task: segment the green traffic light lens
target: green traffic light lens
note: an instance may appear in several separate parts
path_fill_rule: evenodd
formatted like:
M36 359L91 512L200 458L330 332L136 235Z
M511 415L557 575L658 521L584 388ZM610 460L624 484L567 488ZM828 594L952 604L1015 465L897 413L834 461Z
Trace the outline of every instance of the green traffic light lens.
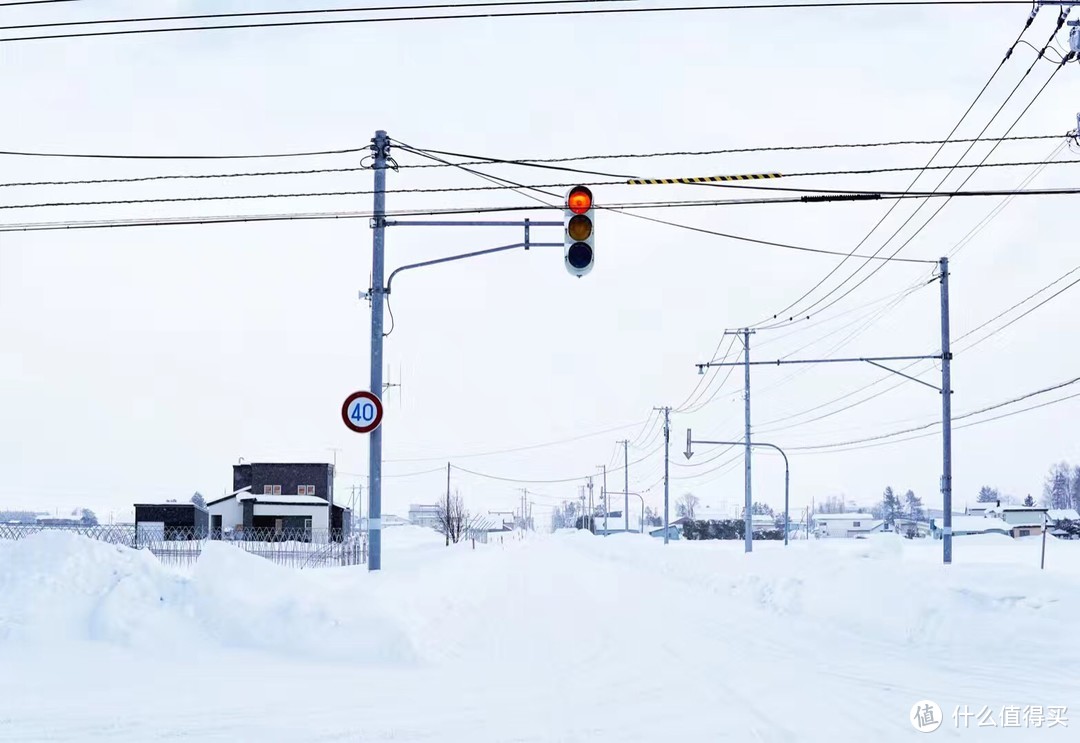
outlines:
M569 249L567 253L567 262L575 269L580 270L586 268L592 263L593 257L593 250L587 243L581 242L575 242Z
M571 238L576 241L583 241L588 239L592 234L593 226L591 220L587 217L583 215L576 215L569 220L567 227L567 231Z

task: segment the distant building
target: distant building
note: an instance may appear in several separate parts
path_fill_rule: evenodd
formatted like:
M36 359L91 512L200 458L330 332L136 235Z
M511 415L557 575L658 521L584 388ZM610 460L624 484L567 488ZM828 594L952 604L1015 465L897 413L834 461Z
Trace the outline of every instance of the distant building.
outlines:
M861 513L843 513L841 514L816 514L812 517L815 524L814 531L816 537L823 538L864 538L869 534L883 531L884 521L874 518L873 514Z
M594 518L594 533L600 535L631 532L629 533L638 533L640 524L638 523L640 519L631 515L630 520L630 528L628 530L621 511L610 511L606 518L606 531L605 528L605 516L598 516Z
M681 526L670 522L669 523L667 534L669 540L677 540L681 538ZM663 539L665 534L665 530L663 526L651 527L648 529L648 533L651 537Z
M55 527L85 526L87 524L83 521L69 516L39 515L35 517L35 523L40 526Z
M207 503L211 534L215 539L234 532L256 532L260 538L267 535L310 535L312 531L330 531L338 540L352 529L352 509L335 504L333 486L334 466L326 463L242 463L233 466L233 492Z
M135 519L137 535L151 541L170 541L190 539L205 539L209 534L210 517L208 510L193 503L182 503L170 502L157 504L152 503L142 504L135 504Z
M1008 536L1012 536L1012 529L1000 520L983 516L955 515L952 518L952 530L953 536L961 536L981 534L996 534ZM931 522L931 533L936 540L943 537L944 520L935 518Z
M910 533L913 537L924 538L932 534L932 524L935 519L924 520L914 519L906 517L896 517L893 522L891 531L901 536L908 536ZM954 520L959 515L954 515Z
M1000 501L995 506L986 510L985 518L1001 521L1011 532L1011 536L1016 537L1032 536L1041 534L1046 525L1049 508L1034 506L1000 505Z
M436 504L411 504L409 508L408 517L409 523L418 526L433 528L438 528L440 523L439 511L440 506Z
M350 509L333 504L317 496L307 495L254 495L246 488L206 504L211 522L211 534L214 539L226 534L240 532L255 532L260 538L264 536L283 535L311 535L312 531L332 530L337 537L350 532L352 513Z
M242 463L233 466L233 492L245 489L256 495L302 495L315 496L331 503L334 503L334 465L326 463Z
M752 533L767 531L783 531L782 527L778 528L776 524L776 516L765 514L751 514Z

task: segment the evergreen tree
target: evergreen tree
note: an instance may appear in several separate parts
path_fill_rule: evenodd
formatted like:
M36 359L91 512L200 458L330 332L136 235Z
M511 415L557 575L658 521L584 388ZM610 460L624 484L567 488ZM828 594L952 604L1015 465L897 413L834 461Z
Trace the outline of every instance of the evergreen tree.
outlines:
M913 520L920 521L925 520L925 511L921 499L915 495L913 491L908 490L904 497L907 512L907 516Z
M203 495L199 492L195 492L193 496L191 497L190 502L202 508L206 508L206 501Z
M1001 499L1000 493L997 489L987 486L983 486L979 491L977 499L979 503L994 503Z
M1026 496L1023 502L1023 506L1031 507L1035 506L1035 502L1032 496L1030 494Z
M1076 466L1073 471L1073 475L1071 480L1070 493L1070 497L1072 508L1080 512L1080 466Z
M1062 462L1052 466L1050 471L1044 483L1043 503L1050 508L1057 509L1071 508L1072 502L1072 488L1073 470L1067 463Z
M767 515L774 516L774 510L766 504L757 502L753 502L751 509L751 514L758 515Z
M898 497L890 486L885 488L880 506L880 518L885 521L886 525L890 527L894 524L896 518L900 517L902 513L902 505Z

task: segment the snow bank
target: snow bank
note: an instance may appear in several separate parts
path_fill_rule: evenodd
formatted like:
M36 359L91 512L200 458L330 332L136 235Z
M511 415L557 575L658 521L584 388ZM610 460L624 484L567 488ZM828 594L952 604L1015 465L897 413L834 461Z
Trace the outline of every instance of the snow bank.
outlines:
M309 572L281 567L229 545L208 544L190 576L165 568L150 553L107 544L69 533L43 532L17 542L0 541L0 645L53 645L80 641L103 642L156 652L183 654L220 647L255 649L277 654L371 663L409 663L414 655L411 645L396 623L374 610L364 596L328 588Z

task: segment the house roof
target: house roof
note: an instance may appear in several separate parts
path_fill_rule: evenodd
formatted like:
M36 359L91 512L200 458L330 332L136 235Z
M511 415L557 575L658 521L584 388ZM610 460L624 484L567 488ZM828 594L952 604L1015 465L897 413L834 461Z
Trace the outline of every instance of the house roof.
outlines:
M207 505L213 505L236 497L243 493L249 493L251 488L247 486L242 488L220 498L207 502Z
M1035 506L1002 505L987 509L986 513L1024 512L1039 513L1046 513L1049 509L1045 507Z
M206 510L205 508L194 503L190 502L164 501L159 501L157 502L146 502L133 504L136 508L141 507L160 507L164 506L175 507L173 506L190 507L200 510Z
M841 514L813 514L813 520L822 521L856 520L860 521L865 520L874 520L874 515L867 513L845 513Z
M1077 509L1049 509L1047 513L1048 516L1051 521L1059 521L1063 520L1076 521L1080 521L1080 513L1078 513Z

